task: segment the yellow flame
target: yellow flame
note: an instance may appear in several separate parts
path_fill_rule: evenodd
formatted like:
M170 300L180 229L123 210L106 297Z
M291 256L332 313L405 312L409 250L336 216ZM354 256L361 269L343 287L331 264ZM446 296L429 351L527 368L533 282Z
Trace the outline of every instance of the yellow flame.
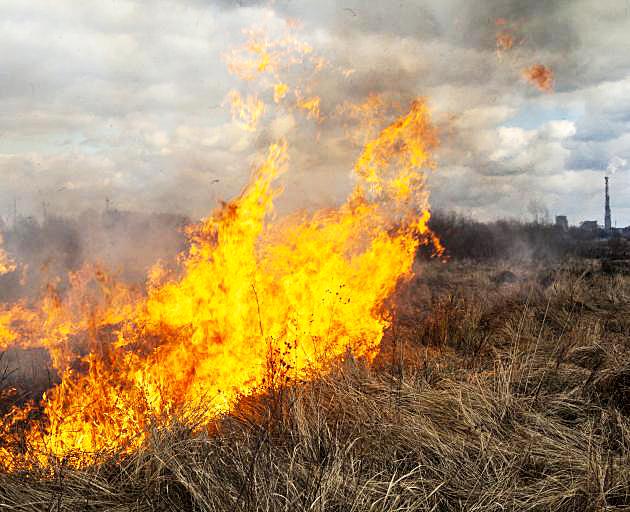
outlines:
M429 159L428 150L437 144L437 135L430 123L426 104L421 98L412 103L410 111L383 130L377 138L367 143L355 166L355 171L368 185L369 193L379 196L392 197L398 201L404 201L424 190L424 176L416 172L417 168L423 166L434 167L433 162Z
M263 29L250 29L243 32L249 38L244 45L229 52L224 56L229 72L245 81L251 81L266 73L276 75L283 69L303 62L305 57L313 53L313 48L307 43L300 40L289 31L283 38L276 40L270 40ZM323 65L323 61L315 59L314 66ZM297 28L288 24L288 29Z
M88 266L71 275L69 289L61 295L53 285L37 304L20 303L0 308L0 347L46 348L61 380L38 401L15 406L0 423L0 465L10 471L38 464L48 468L62 459L71 466L90 464L101 451L130 452L143 444L151 428L193 414L201 427L236 406L242 397L298 381L326 371L348 353L371 361L391 320L384 304L402 278L409 278L419 243L432 243L440 254L440 243L427 227L430 216L424 170L435 167L429 155L438 142L426 103L420 98L413 102L409 111L378 132L384 118L381 99L373 95L361 109L372 133L354 166L356 186L342 206L308 214L301 212L277 219L274 215L274 200L283 191L276 183L278 176L288 169L288 143L272 143L242 193L203 221L187 229L191 248L179 257L175 271L158 265L149 272L145 291L124 284L95 266ZM272 43L251 31L248 43L228 64L246 80L263 73L275 74L289 51L297 51L299 60L312 49L294 38ZM254 93L244 99L234 90L229 95L233 117L246 130L255 130L266 105ZM297 107L321 122L319 95L303 98L296 87ZM274 99L290 89L275 77Z
M320 97L315 96L309 98L303 99L299 97L297 101L297 106L301 109L306 111L309 119L320 120Z
M3 248L4 241L1 232L0 234L0 275L2 275L13 271L17 268L15 264L6 253Z
M255 95L248 95L244 100L238 91L232 90L228 96L231 107L232 117L243 130L250 131L256 131L259 122L265 110L264 102Z
M240 397L275 384L307 378L312 372L324 371L338 358L348 353L371 360L390 321L382 306L400 279L410 274L419 240L427 240L428 209L419 218L401 207L409 192L421 193L422 182L420 168L429 164L429 150L436 142L423 101L416 101L409 114L396 121L366 146L356 166L359 183L349 201L337 209L321 211L309 216L300 213L277 222L268 222L274 199L281 191L272 184L286 166L286 144L274 144L242 194L189 232L191 248L182 262L181 277L173 276L150 288L145 299L95 269L75 275L68 297L47 298L35 311L20 307L0 316L4 331L21 323L29 328L2 334L6 344L48 347L62 376L61 383L47 392L40 407L47 424L43 431L33 424L23 432L25 453L10 447L18 424L28 417L33 404L13 410L3 425L0 460L8 468L65 457L75 465L87 464L99 450L132 450L143 442L151 425L196 408L207 422L234 405ZM369 200L362 191L372 189L376 183L391 203ZM404 194L391 168L397 166L405 184ZM84 303L95 280L101 292ZM401 209L399 218L392 217L392 203Z
M357 103L346 101L337 107L335 114L345 120L345 128L348 136L356 143L362 145L375 136L379 127L383 125L389 109L388 104L382 94L371 93L364 101Z
M286 95L290 87L286 84L281 82L274 85L274 99L275 103L280 103L280 102Z

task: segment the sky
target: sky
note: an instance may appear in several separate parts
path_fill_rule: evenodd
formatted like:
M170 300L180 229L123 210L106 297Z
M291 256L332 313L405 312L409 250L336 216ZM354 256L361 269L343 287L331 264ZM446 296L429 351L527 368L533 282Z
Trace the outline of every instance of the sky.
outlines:
M41 215L42 211L79 216L88 209L103 209L106 200L119 209L170 212L200 217L244 187L254 163L269 142L285 136L291 148L290 172L285 177L285 209L324 206L340 202L350 189L352 161L358 154L357 145L344 141L333 112L343 101L362 102L370 92L383 94L405 104L419 96L425 97L441 133L435 171L429 176L432 208L457 211L481 220L566 214L573 225L590 218L603 223L603 185L606 174L611 178L613 224L630 226L630 0L583 1L449 0L433 1L411 0L278 0L274 2L211 0L148 1L0 0L0 216L10 220L15 204L20 215ZM309 43L332 72L319 74L309 87L322 97L321 110L326 122L314 123L291 111L270 114L257 132L244 132L231 117L226 99L231 89L246 93L248 86L227 71L225 55L246 41L243 30L254 27L279 36L298 21L300 39ZM523 69L541 63L553 71L553 91L541 90L524 78ZM506 32L514 39L511 49L497 48L497 35Z

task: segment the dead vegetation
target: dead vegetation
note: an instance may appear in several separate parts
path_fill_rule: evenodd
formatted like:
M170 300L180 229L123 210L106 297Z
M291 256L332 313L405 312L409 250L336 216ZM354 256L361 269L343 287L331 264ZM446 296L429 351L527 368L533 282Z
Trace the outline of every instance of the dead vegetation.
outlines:
M599 264L582 260L557 267L451 264L424 264L418 278L398 291L395 321L383 342L382 352L371 367L348 358L330 373L312 381L277 388L260 397L244 399L236 412L200 433L193 421L155 429L143 449L131 456L104 454L101 463L77 472L60 461L51 477L36 469L0 476L0 510L31 511L285 510L392 511L529 510L577 511L630 510L630 277L600 272Z

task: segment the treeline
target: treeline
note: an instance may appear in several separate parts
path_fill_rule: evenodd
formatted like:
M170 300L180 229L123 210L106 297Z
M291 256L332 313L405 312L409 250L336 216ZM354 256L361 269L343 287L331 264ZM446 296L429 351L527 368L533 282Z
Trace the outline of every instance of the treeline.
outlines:
M584 236L580 230L572 228L568 233L551 224L538 222L525 222L513 220L502 220L484 223L456 213L434 212L430 221L430 227L438 236L446 249L447 256L452 259L468 259L480 261L485 260L510 259L531 261L536 260L544 261L561 258L576 252L579 238ZM426 257L429 253L427 248L421 248L420 255Z

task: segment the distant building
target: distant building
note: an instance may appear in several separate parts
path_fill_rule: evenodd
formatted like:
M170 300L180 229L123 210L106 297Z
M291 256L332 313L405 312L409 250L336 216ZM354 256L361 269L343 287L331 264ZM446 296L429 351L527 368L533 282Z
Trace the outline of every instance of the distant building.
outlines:
M594 232L598 231L599 228L598 223L596 220L587 220L589 221L584 221L580 224L580 228L583 230L587 231Z
M610 206L609 185L609 178L605 176L605 219L604 228L607 233L612 233L611 210Z
M560 215L555 217L555 225L560 229L565 232L568 232L569 228L569 224L568 221L567 216L563 215Z

